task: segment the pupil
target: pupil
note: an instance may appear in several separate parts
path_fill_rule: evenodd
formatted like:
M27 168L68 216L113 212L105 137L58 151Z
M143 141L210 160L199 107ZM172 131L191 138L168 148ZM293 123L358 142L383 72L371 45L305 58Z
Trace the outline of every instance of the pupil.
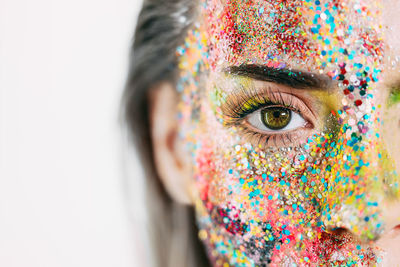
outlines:
M273 114L274 118L279 118L281 114L281 112L279 111L274 111ZM283 113L282 115L284 115Z

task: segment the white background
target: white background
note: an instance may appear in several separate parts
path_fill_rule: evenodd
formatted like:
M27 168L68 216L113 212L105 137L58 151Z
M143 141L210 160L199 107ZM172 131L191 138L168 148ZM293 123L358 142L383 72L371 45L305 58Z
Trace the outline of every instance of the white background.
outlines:
M146 248L138 240L137 232L143 220L142 201L142 191L136 182L141 182L141 173L135 158L125 159L119 120L119 107L122 90L127 73L128 53L137 13L141 4L138 0L0 0L0 266L11 267L61 267L145 266L138 261L137 252ZM126 162L129 166L131 183L137 189L127 194L127 184L124 180Z

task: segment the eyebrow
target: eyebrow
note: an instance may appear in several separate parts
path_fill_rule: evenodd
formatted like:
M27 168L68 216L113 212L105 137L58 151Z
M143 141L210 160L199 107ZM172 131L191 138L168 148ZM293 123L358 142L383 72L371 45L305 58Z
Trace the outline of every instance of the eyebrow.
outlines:
M231 66L225 69L224 72L229 75L240 76L251 78L257 80L275 83L288 86L297 89L327 90L325 91L331 90L333 81L328 75L324 75L302 71L288 69L286 68L277 68L261 65L247 64L236 66Z

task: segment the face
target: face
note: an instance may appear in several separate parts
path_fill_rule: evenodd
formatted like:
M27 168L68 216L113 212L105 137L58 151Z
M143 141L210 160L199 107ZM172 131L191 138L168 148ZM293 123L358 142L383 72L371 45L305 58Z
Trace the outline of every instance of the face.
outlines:
M190 154L192 183L190 190L196 210L199 233L215 266L271 266L344 265L383 265L396 264L394 254L400 251L399 227L400 223L400 81L399 77L400 19L396 14L400 7L397 1L359 0L208 0L199 4L199 14L194 27L188 34L184 45L178 49L181 74L177 89L180 93L179 120L181 141Z

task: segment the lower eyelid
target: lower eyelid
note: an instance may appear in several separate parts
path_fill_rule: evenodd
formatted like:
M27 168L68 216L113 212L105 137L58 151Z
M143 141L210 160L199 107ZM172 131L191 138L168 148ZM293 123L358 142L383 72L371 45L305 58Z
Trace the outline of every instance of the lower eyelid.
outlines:
M276 148L285 147L295 147L299 146L307 141L308 137L312 135L313 128L304 127L293 131L278 133L277 134L271 133L267 133L255 132L254 130L244 127L242 130L243 137L249 142L256 146L262 149L267 149L273 147L278 147Z

